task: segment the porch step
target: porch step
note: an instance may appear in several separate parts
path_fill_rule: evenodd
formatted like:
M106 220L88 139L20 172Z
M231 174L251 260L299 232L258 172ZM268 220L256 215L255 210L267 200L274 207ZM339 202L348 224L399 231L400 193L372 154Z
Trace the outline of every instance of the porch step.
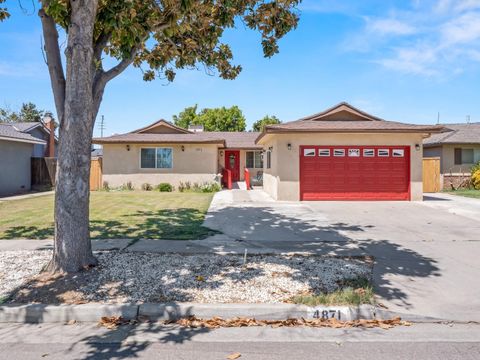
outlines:
M232 185L232 189L247 190L247 189L245 181L237 181L239 182L234 182Z

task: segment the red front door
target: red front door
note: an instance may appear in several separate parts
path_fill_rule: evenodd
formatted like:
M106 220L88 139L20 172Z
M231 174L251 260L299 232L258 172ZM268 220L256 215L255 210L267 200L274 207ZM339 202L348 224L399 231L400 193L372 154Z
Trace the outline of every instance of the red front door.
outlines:
M231 171L232 173L232 181L239 181L240 179L240 151L236 150L226 150L225 153L225 168Z

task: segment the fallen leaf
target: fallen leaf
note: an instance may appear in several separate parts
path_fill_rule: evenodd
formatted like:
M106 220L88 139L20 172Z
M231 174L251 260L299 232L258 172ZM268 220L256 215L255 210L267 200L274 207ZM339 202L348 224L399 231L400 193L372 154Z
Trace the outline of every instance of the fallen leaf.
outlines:
M108 329L116 329L119 325L123 325L129 322L125 320L120 316L113 316L109 317L102 317L98 325L105 327Z
M44 354L42 354L41 357L44 358L42 357L46 357L50 354L46 353Z
M241 357L241 354L237 352L238 353L233 353L227 356L226 358L229 360L233 360L237 359Z
M77 321L74 319L69 320L66 324L68 325L72 325L76 324Z
M196 280L200 282L206 281L205 280L205 278L203 276L199 275L200 276L196 276Z
M349 321L340 321L334 318L328 319L309 319L299 318L301 319L292 318L284 320L258 320L254 318L243 318L237 317L230 319L225 319L218 317L214 317L210 319L203 319L192 316L186 317L173 322L181 326L192 328L206 328L213 329L223 327L241 327L264 326L269 326L273 328L286 327L300 327L298 326L318 328L324 327L333 328L349 328L356 327L389 329L396 326L411 326L412 324L408 322L402 321L400 317L396 317L392 319L382 320L377 319L367 320L365 319Z

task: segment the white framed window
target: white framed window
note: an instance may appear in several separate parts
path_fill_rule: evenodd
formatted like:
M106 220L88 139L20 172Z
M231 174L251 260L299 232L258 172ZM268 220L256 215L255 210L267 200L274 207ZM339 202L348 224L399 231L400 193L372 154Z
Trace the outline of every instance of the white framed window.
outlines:
M304 149L303 152L305 157L310 157L315 156L315 149Z
M334 157L344 157L345 155L345 149L334 149Z
M379 149L378 152L378 156L381 157L389 157L390 153L390 150L388 149Z
M319 149L318 152L318 156L323 157L330 157L330 149Z
M351 157L360 157L360 149L348 149L348 156Z
M404 157L405 153L404 155L404 149L393 149L392 152L392 156L395 157Z
M173 152L172 148L160 147L158 148L141 148L140 153L140 167L143 169L154 168L167 169L171 169L173 166Z
M261 169L263 169L263 160L262 151L247 151L246 154L246 168Z
M374 157L375 155L375 150L373 149L364 149L363 152L363 156L366 157Z

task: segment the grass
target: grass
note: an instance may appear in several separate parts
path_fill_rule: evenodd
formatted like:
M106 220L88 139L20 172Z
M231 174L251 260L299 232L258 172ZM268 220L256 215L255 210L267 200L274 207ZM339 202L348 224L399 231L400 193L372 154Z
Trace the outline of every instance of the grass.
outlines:
M373 288L368 279L361 279L347 280L342 284L340 289L330 293L299 295L292 298L290 302L297 304L301 304L311 306L326 305L324 306L341 305L350 305L357 306L363 304L374 304L374 293Z
M211 193L163 193L152 191L112 191L110 192L92 192L90 199L90 232L93 239L106 239L125 238L138 239L142 238L151 239L164 239L179 240L202 239L216 232L202 226L205 215L213 196ZM11 201L0 202L0 239L43 239L53 237L53 209L54 199L53 194L34 198Z
M480 190L470 189L461 189L453 191L448 191L449 194L473 198L480 198Z

